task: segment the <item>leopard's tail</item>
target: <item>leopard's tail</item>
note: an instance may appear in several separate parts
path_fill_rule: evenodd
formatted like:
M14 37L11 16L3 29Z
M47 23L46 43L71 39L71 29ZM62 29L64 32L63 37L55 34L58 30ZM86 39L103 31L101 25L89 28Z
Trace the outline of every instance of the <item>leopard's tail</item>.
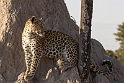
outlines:
M108 75L111 74L111 73L113 70L112 64L110 60L105 59L105 60L102 61L102 65L107 65L108 70L109 71L105 72L101 70L91 62L90 67L91 71L104 75Z

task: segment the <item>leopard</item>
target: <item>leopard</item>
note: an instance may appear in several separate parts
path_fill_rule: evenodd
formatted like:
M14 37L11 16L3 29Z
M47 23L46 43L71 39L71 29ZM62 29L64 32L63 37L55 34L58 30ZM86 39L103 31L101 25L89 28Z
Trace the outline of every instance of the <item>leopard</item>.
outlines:
M27 80L31 80L34 76L38 67L39 63L40 63L40 59L43 57L51 58L57 60L58 66L61 72L61 73L65 71L70 68L77 66L78 62L79 54L79 46L78 42L68 35L63 33L59 31L53 30L46 30L43 21L42 23L42 19L39 19L34 16L33 16L27 20L25 24L25 26L22 33L22 45L25 55L26 70L25 72L24 79ZM110 71L112 70L111 63L109 60L104 60L102 65L110 64L109 70ZM99 71L99 73L104 73L96 68L93 64L90 65L91 69L93 69L95 71Z

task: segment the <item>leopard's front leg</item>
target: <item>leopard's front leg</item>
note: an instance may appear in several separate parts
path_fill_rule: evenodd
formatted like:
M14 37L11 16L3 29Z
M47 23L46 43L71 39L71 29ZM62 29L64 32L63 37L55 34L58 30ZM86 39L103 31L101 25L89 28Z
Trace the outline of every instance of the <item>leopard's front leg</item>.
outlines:
M31 51L30 46L29 44L25 44L27 43L23 41L22 44L23 42L22 46L25 54L25 60L26 66L26 70L24 74L25 75L27 75L30 71L30 70L32 59L31 59L33 55L32 55Z
M24 79L27 80L31 80L34 76L35 74L40 61L41 52L40 51L41 48L39 47L36 46L38 45L34 46L31 48L31 53L32 55L31 60L30 69L29 70L27 69L26 71L29 71L25 73Z

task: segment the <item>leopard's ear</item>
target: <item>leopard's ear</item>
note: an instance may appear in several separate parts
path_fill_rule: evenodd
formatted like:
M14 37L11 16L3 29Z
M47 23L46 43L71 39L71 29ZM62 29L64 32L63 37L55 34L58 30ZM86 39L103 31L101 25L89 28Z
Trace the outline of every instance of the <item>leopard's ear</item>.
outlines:
M44 28L44 23L42 21L42 25Z
M32 16L30 20L31 20L32 24L33 23L36 21L36 17L34 16Z
M39 20L42 22L42 26L44 27L44 24L42 20L42 16Z
M41 20L42 22L42 17L38 20Z

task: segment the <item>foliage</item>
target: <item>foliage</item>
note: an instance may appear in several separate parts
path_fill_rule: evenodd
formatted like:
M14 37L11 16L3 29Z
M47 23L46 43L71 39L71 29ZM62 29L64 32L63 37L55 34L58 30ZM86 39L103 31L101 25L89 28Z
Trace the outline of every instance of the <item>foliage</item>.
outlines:
M115 55L117 55L119 61L124 65L124 49L122 49L121 47L115 51Z
M106 53L110 56L117 59L117 57L114 52L115 51L110 50L106 50Z
M124 64L124 21L122 24L118 25L118 29L117 27L118 32L113 34L116 36L116 40L119 41L120 45L120 46L115 52L116 57L117 56L119 61L123 64Z

